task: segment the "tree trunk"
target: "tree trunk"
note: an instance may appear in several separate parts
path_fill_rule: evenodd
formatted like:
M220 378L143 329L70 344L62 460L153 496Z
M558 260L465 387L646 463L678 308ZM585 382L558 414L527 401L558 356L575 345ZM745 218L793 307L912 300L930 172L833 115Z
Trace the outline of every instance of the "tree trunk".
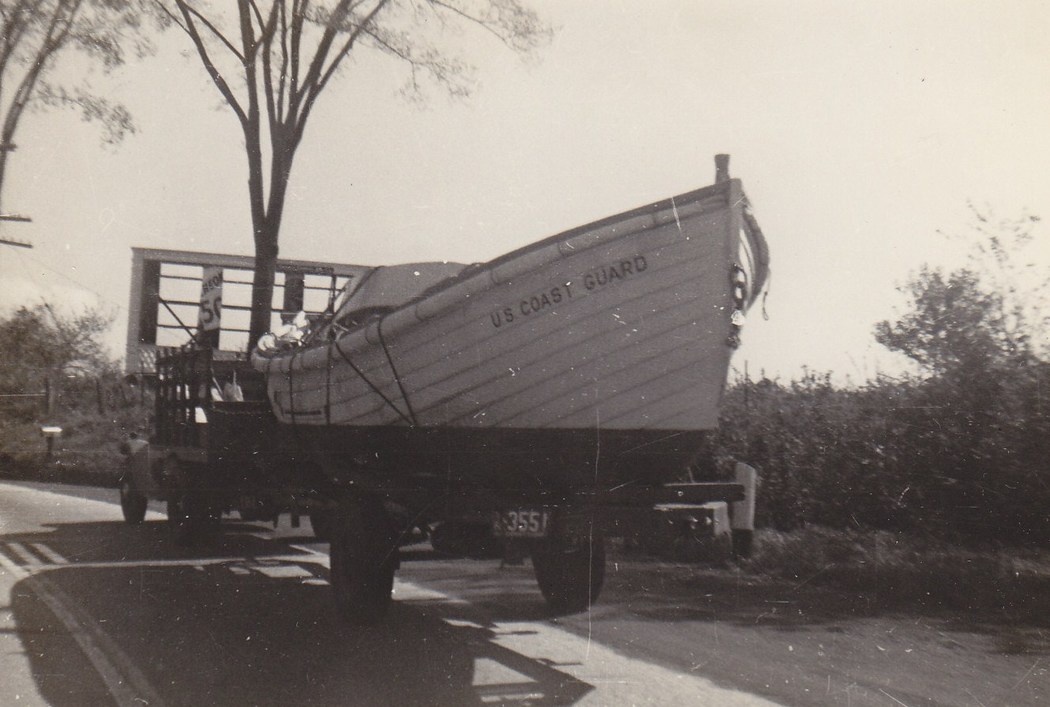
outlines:
M249 173L248 185L255 246L255 264L253 280L251 317L249 329L248 354L252 352L260 338L270 330L275 270L278 248L279 219L275 220L267 213L263 174L263 157L259 133L260 127L257 101L253 97L244 127ZM249 87L253 87L253 78L249 76ZM242 7L242 13L246 12L246 8Z
M3 211L2 205L3 203L3 190L8 154L8 150L5 145L0 140L0 215Z
M248 352L252 351L261 337L271 329L272 305L275 280L275 271L278 254L277 235L278 226L267 221L257 233L254 270Z
M271 325L276 263L279 251L279 235L291 166L291 157L294 152L294 146L287 146L275 141L274 154L271 158L270 189L266 208L262 204L262 159L250 159L250 186L253 196L253 214L255 222L255 271L253 281L252 306L248 351L252 351L261 337L270 330ZM257 156L261 156L261 151L256 144L251 144Z

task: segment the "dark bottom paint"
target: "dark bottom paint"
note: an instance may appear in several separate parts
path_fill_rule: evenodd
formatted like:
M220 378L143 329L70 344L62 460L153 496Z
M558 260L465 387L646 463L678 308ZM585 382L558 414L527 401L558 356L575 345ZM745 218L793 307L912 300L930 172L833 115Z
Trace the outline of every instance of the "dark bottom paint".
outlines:
M525 504L553 503L616 489L618 495L630 496L636 488L688 480L690 466L703 461L707 432L672 430L421 428L400 427L334 427L278 424L269 412L259 409L250 414L215 410L209 425L210 457L229 488L243 488L263 481L264 485L313 488L323 496L353 487L379 493L409 509L420 509L451 498L460 507L495 508L518 502Z
M381 427L332 428L300 426L296 428L286 427L281 431L299 448L307 450L331 478L370 478L373 482L396 485L423 481L434 488L465 485L496 489L545 490L560 492L610 488L631 482L654 484L684 480L689 466L704 448L704 431L559 429L488 429Z

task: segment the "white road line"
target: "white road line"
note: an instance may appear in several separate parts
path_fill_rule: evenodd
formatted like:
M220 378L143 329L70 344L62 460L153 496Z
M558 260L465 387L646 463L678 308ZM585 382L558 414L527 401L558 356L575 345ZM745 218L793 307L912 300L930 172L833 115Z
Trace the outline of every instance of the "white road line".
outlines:
M101 678L107 689L118 705L148 704L152 707L161 707L163 702L143 674L123 651L82 612L65 593L42 574L33 574L10 561L4 554L0 553L0 566L17 580L25 582L48 607L78 644Z
M31 546L41 555L49 560L54 565L64 565L69 564L69 560L53 550L50 547L43 543L31 543Z
M414 602L429 603L433 602L451 605L469 605L466 600L444 592L430 589L410 581L406 581L395 577L393 596L395 600L409 603Z
M42 564L39 558L32 554L25 546L18 542L7 542L6 545L21 561L23 565L30 566L36 566Z
M307 546L303 545L296 545L294 544L289 546L292 547L290 548L302 551L302 552L326 558L328 557L328 553L316 550Z
M250 569L271 579L302 579L315 577L312 573L298 565L281 564L283 565L269 566L251 565Z
M186 567L202 569L211 566L227 564L243 565L248 558L241 556L212 558L192 558L172 560L136 560L114 561L80 562L64 565L54 564L37 564L30 568L30 574L35 574L42 571L74 566L80 569L119 569L142 568ZM276 555L253 558L276 562L289 563L326 564L313 557L296 555Z

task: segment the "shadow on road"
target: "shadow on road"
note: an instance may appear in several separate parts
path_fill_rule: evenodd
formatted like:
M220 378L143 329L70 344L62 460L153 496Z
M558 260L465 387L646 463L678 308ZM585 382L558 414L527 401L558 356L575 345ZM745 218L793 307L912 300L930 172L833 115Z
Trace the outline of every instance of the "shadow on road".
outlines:
M654 625L685 623L735 625L745 629L764 628L787 633L822 630L834 633L843 632L850 622L867 619L887 619L904 622L937 624L939 630L980 634L993 638L997 653L1050 654L1050 575L1031 575L1015 581L1020 590L1008 596L992 586L943 589L927 597L920 586L901 586L901 576L851 575L844 580L818 576L792 580L730 568L724 569L654 560L612 547L604 587L593 621L625 621L633 619ZM536 590L529 567L497 572L482 562L457 567L455 572L443 571L430 553L417 557L428 570L420 570L428 586L465 597L495 623L510 621L542 621L550 617L542 603L519 600L526 594ZM568 628L579 630L571 616L559 622Z
M283 704L571 704L594 692L595 686L576 679L572 665L533 658L507 646L549 628L551 622L528 566L497 569L496 563L442 560L417 548L406 550L391 615L377 627L350 627L335 620L323 558L299 545L305 537L270 537L251 524L226 524L224 533L204 548L186 549L174 546L163 521L129 527L120 522L54 524L42 532L0 535L0 551L30 575L14 588L11 611L40 692L53 705L98 703L84 695L106 697L106 689L45 596L57 596L74 608L79 624L104 635L99 645L120 665L132 664L159 701L172 705ZM860 672L870 694L896 683L887 674L866 672L881 656L857 620L890 618L884 627L930 624L915 650L943 661L942 648L958 658L953 638L970 631L992 639L967 648L967 661L1025 653L1023 662L998 664L1024 672L1050 652L1049 619L1014 621L1008 612L968 612L954 607L905 605L893 601L886 587L830 588L813 581L794 582L626 556L614 550L610 556L605 592L593 613L560 618L556 625L591 642L687 673L701 668L706 679L730 688L742 686L792 704L821 686L798 671L807 664L771 661L780 636L785 645L805 646L805 636L853 668L825 667L853 698ZM917 705L929 691L921 686L912 688ZM767 676L777 669L783 679L778 688ZM1050 583L1032 589L1050 597Z
M43 596L63 597L83 623L102 628L104 650L133 664L163 702L170 705L297 704L361 704L464 705L490 703L572 704L593 688L545 662L533 660L498 645L495 631L471 621L445 621L454 614L424 603L394 602L389 619L374 627L352 627L335 620L324 568L317 555L294 547L294 540L255 538L252 526L231 526L210 548L190 550L173 546L163 522L149 522L133 527L114 522L57 524L48 532L0 536L0 550L31 574L14 588L12 610L41 694L53 705L84 705L86 686L70 676L78 667L70 662L70 638ZM487 663L486 679L478 681L478 663ZM98 680L86 669L86 680Z

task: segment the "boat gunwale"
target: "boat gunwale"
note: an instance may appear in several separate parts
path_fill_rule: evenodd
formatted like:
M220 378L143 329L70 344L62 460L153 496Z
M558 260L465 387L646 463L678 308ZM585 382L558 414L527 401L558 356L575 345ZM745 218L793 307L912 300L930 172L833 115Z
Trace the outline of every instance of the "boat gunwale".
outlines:
M256 368L270 375L274 363L286 371L299 359L301 368L307 367L305 359L313 353L347 341L350 337L361 338L373 345L382 345L378 332L384 329L384 339L403 328L395 323L395 331L391 332L385 325L392 318L404 319L407 312L412 312L409 316L417 322L424 320L412 310L422 302L456 287L463 287L474 278L492 278L500 266L550 246L570 241L574 237L601 230L616 224L669 211L674 212L677 221L679 209L715 197L724 196L727 201L723 208L741 209L747 237L756 245L756 281L752 288L752 302L765 284L768 267L768 248L762 232L750 211L750 205L743 193L741 179L734 178L650 203L560 232L506 253L488 261L468 265L458 274L438 283L373 320L347 330L334 339L311 342L301 347L265 354L256 350L250 355L254 362L257 358L262 364ZM741 203L728 203L728 198L735 190L742 195ZM429 319L446 310L447 306L440 307L424 319ZM632 234L617 234L618 239ZM351 352L360 346L350 345ZM486 290L488 286L476 290L480 292Z

